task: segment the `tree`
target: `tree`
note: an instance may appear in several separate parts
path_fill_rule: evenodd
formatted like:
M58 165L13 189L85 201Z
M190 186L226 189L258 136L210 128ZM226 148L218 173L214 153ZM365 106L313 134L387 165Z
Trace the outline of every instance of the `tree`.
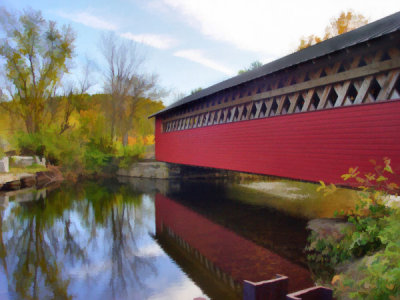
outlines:
M349 10L349 11L340 13L339 17L331 19L330 24L326 27L324 36L320 37L316 35L311 35L307 37L300 38L300 43L296 50L301 50L318 43L333 37L350 31L367 24L368 20L362 15Z
M73 54L75 35L69 26L64 26L59 30L54 21L45 21L40 11L26 10L16 18L5 9L0 9L0 27L7 37L0 41L0 56L5 62L5 76L8 83L7 98L13 102L7 105L2 102L4 108L23 119L27 133L35 133L39 132L49 113L48 105L55 93L64 73L68 71L68 63Z
M192 95L202 90L204 88L201 87L197 87L199 88L196 88L190 91L190 95Z
M128 139L128 134L131 129L137 103L142 98L160 98L164 93L158 86L158 79L156 75L149 75L141 72L140 68L145 59L139 55L135 43L120 40L112 33L102 36L101 43L101 51L107 63L107 68L105 74L104 92L110 96L106 104L105 112L110 125L110 139L113 144L116 137L121 137L124 145L127 145Z
M138 100L135 109L135 115L133 121L133 125L134 131L137 136L141 136L143 137L154 134L154 125L155 125L153 120L148 119L148 116L155 112L162 110L165 107L161 101L153 101L147 98L142 98Z
M90 78L92 66L88 59L83 67L81 72L82 76L77 83L73 82L69 82L63 85L63 93L61 97L57 97L59 98L61 103L57 103L58 108L63 108L61 119L60 129L59 133L61 134L74 126L70 124L71 115L76 111L80 111L87 108L88 96L87 92L93 84Z
M256 60L257 61L252 62L248 68L241 70L238 71L238 74L242 74L249 71L256 69L262 66L263 65L260 61Z

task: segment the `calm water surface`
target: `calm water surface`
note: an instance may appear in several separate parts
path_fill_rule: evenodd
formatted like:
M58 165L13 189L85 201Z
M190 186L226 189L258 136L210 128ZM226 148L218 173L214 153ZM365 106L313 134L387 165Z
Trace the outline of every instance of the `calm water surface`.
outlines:
M282 213L267 206L255 205L242 200L234 185L223 182L177 182L124 179L119 181L85 182L73 185L66 183L52 190L34 192L30 195L8 197L0 194L0 227L0 299L193 299L200 296L209 299L240 299L242 280L260 281L273 278L277 272L290 277L289 291L305 288L313 285L303 252L306 241L306 220Z

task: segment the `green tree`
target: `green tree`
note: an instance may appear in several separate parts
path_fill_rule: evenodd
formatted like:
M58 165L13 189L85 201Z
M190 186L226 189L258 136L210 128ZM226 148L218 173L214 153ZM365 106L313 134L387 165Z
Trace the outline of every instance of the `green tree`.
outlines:
M149 135L154 134L155 129L154 127L155 123L153 119L148 119L148 116L156 112L161 110L165 107L161 101L154 101L148 98L139 98L136 104L135 111L135 115L133 119L133 126L136 136L145 136Z
M202 90L204 88L200 87L197 87L199 88L196 88L192 90L191 89L190 95L192 95Z
M320 37L316 35L311 35L307 37L300 38L300 43L296 50L298 51L306 48L338 35L345 33L367 24L368 20L362 14L358 14L351 10L340 13L339 17L331 19L330 24L326 27L324 36Z
M60 30L54 21L45 21L40 11L26 10L16 17L4 9L0 9L0 23L1 29L5 34L6 38L0 41L0 56L5 62L5 76L8 83L7 98L13 102L9 105L3 105L7 110L19 116L24 121L26 132L31 133L37 133L46 122L49 114L48 105L55 94L64 73L68 71L68 61L72 58L74 46L75 35L69 26L63 26Z
M249 67L242 70L240 70L239 69L238 74L242 74L249 71L256 69L262 66L263 65L260 61L256 60L257 61L252 62Z

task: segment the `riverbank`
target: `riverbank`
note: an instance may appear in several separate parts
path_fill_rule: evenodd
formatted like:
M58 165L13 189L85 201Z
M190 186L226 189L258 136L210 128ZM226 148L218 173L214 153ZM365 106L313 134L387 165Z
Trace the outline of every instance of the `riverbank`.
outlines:
M11 191L16 190L33 187L42 187L51 183L61 181L64 179L60 171L55 167L50 167L44 171L40 171L32 173L25 172L17 173L0 173L0 191Z
M365 299L397 299L400 295L400 258L399 254L400 228L400 210L394 197L384 195L378 199L371 200L364 196L357 204L356 210L346 214L343 219L322 219L310 221L307 227L310 231L309 243L306 249L308 255L309 265L317 282L331 287L335 290L335 294L338 299L360 298Z

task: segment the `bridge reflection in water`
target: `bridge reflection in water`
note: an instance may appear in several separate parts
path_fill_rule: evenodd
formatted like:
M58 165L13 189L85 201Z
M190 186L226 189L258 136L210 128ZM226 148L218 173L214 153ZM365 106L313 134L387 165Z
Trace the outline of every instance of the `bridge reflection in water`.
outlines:
M251 207L238 202L234 202L224 199L212 199L212 190L200 192L193 189L193 184L187 191L191 190L191 198L181 197L186 194L181 190L178 194L164 195L157 193L155 200L156 222L156 238L165 251L203 290L209 297L217 299L228 299L241 298L243 280L258 281L272 279L277 274L283 274L289 277L289 292L306 288L313 285L310 273L305 263L303 251L306 237L305 226L305 221L287 216L275 211ZM202 201L195 200L202 197Z

